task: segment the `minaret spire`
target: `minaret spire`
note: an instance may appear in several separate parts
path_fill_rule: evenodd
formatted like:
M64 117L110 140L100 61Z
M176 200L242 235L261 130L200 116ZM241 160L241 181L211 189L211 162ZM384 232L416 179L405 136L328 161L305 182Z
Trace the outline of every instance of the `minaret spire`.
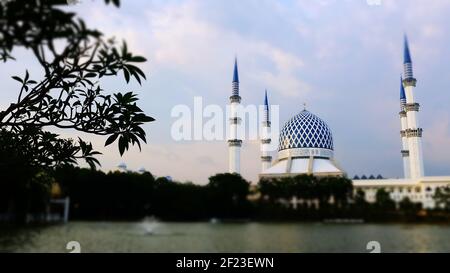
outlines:
M239 97L239 80L238 65L237 58L235 58L234 67L233 75L232 88L232 96L237 97Z
M406 35L404 37L404 64L408 63L412 63L411 54L410 55L409 44L408 39Z
M265 122L269 122L270 119L269 114L270 114L269 110L269 106L267 92L267 88L265 91L264 108L265 115L264 116L264 120Z
M269 105L267 93L267 90L265 90L264 107L264 113L262 122L261 139L261 152L262 170L263 172L269 168L271 167L272 159L272 158L269 153L271 141L270 135L271 125L270 118Z
M401 75L400 78L400 101L401 111L405 111L404 110L406 104L406 100L407 102L406 97L405 90L403 84L403 79Z
M414 79L413 71L413 67L411 55L409 47L409 44L407 36L405 34L404 39L404 59L403 63L404 67L404 76L405 80L409 80Z
M240 95L239 84L238 65L237 58L235 58L233 75L232 88L232 94L230 98L230 123L229 138L228 142L229 150L229 173L240 173L240 149L242 145L242 141L240 137L241 128L240 105L241 99Z
M239 79L238 66L237 57L235 57L234 69L233 78L233 82L235 82L239 83Z
M413 72L413 67L410 49L407 37L405 34L404 43L404 58L403 62L404 70L404 78L402 82L403 91L401 88L400 92L404 91L404 99L406 102L403 107L402 114L403 111L406 115L406 129L403 134L407 139L407 148L409 151L409 161L410 177L414 179L424 176L424 168L422 146L422 128L420 128L418 120L418 113L421 105L415 101L415 89L417 81L414 77Z

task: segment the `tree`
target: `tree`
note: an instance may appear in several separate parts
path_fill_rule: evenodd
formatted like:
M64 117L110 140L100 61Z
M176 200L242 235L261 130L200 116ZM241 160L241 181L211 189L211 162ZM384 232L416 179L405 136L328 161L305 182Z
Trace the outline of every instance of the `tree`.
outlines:
M384 210L391 210L395 209L395 203L391 198L389 192L388 192L384 189L382 188L378 190L376 194L376 200L375 204L379 209Z
M92 168L100 163L94 157L100 153L93 150L92 145L82 140L61 139L58 135L45 131L49 128L70 129L85 133L105 136L105 146L116 142L121 156L132 144L141 147L141 142L146 142L146 134L142 127L146 123L155 120L145 114L137 105L138 97L132 92L114 93L108 92L102 88L101 82L122 73L127 84L133 78L140 84L146 77L144 72L135 65L146 61L145 57L132 55L125 42L118 44L114 39L106 38L100 31L87 27L84 21L71 12L61 8L69 2L62 0L16 0L0 2L0 61L7 62L16 60L13 54L17 48L23 48L31 52L42 68L43 79L38 79L39 75L32 75L26 70L22 76L11 76L19 84L17 99L0 111L0 183L5 184L9 192L8 199L15 200L17 208L20 192L27 185L35 182L38 174L64 164L75 164L78 159L84 159ZM112 3L119 7L119 0L105 0L106 4Z
M348 201L351 199L353 192L353 186L352 181L344 177L330 177L328 178L329 186L331 189L331 193L334 198L335 202L337 206L342 206L347 205Z
M48 174L53 167L63 164L75 163L77 159L84 158L93 168L98 162L94 156L99 153L94 151L91 144L86 143L80 139L79 145L75 145L73 141L69 139L59 139L56 134L42 131L33 127L25 127L21 134L5 130L0 130L0 185L3 192L2 199L6 200L8 213L16 214L16 220L20 222L24 220L26 212L30 209L46 209L41 203L45 203L48 196L44 192L49 191L53 179L47 178Z
M418 211L422 209L422 203L415 203L410 200L410 198L406 197L404 197L399 203L399 207L401 211L408 215L416 215Z
M109 94L101 87L100 80L123 73L127 84L133 76L140 84L146 75L134 64L147 61L144 57L136 56L129 52L125 41L120 46L112 39L105 39L100 31L88 28L84 22L73 13L60 9L68 1L15 0L17 1L3 1L0 5L0 60L6 62L14 59L13 50L20 47L31 51L43 69L44 79L36 80L26 71L24 77L12 76L20 85L17 101L11 103L7 108L0 111L0 128L21 134L27 126L40 129L51 127L70 129L92 134L108 136L105 145L109 145L118 140L118 146L121 154L128 149L130 144L137 144L140 148L140 141L146 141L146 135L142 127L143 123L155 120L148 116L136 105L137 97L133 92ZM112 2L118 7L119 1L105 0L106 4Z
M206 202L207 186L202 186L191 183L182 183L175 181L169 181L164 177L156 179L148 172L140 173L130 172L114 172L104 173L98 170L80 168L72 166L65 166L56 169L53 173L63 192L71 196L71 218L81 220L139 220L147 216L154 216L161 220L178 221L188 221L208 219L207 211L210 207Z
M352 208L352 210L354 213L354 217L362 218L366 217L366 215L370 206L366 199L366 194L364 190L358 189L354 195L353 199L354 201Z
M441 208L446 210L450 210L450 186L445 187L437 188L434 196L433 197L436 203L436 207Z
M292 198L294 195L298 198L308 200L318 198L322 193L323 188L319 189L319 183L317 178L312 175L299 175L294 177L289 190L288 198Z
M361 208L361 207L365 208L367 206L368 202L366 200L365 191L358 189L354 197L354 203L356 207Z
M250 184L238 174L232 174L226 173L224 174L218 174L209 178L209 182L207 186L207 191L209 195L209 203L211 212L215 217L226 218L233 218L246 216L249 211L249 202L247 199Z
M5 130L0 130L0 168L2 171L0 175L6 175L15 168L20 168L16 171L19 172L36 169L47 169L58 166L62 164L75 163L77 159L83 158L93 168L100 162L94 157L100 153L94 151L92 145L80 139L77 145L72 139L59 139L57 134L42 131L34 127L25 127L20 134Z

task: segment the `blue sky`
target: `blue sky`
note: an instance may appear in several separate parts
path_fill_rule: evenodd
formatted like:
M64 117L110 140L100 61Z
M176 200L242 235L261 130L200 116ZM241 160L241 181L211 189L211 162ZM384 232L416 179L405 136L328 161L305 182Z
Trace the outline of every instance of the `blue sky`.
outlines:
M388 177L402 176L399 111L399 77L402 70L402 41L404 32L408 34L418 84L415 97L422 106L419 119L424 131L425 170L427 175L450 175L450 54L448 48L450 41L450 1L442 0L425 1L399 0L382 0L380 5L368 5L366 0L326 0L270 1L266 0L164 1L135 0L123 1L121 9L103 5L103 1L85 1L81 4L72 8L92 26L96 26L107 35L127 40L132 51L148 57L149 62L142 66L149 80L141 86L136 84L124 85L122 79L106 81L105 87L112 92L132 90L139 94L141 107L158 121L145 126L149 140L141 152L134 148L121 158L117 150L103 147L104 138L87 136L104 154L100 159L104 170L115 169L119 163L126 162L129 168L136 170L142 167L159 176L170 175L178 180L205 183L210 175L227 170L227 147L225 142L176 142L171 139L170 130L174 120L170 115L171 109L178 104L192 105L194 96L202 96L205 104L226 105L231 91L232 66L235 54L239 59L241 95L245 104L262 104L264 88L268 89L271 103L281 105L281 123L304 108L302 103L307 103L308 109L326 121L333 131L336 158L349 174L381 174ZM23 74L26 68L39 75L38 67L29 54L20 50L15 53L19 61L0 65L3 91L0 95L0 105L4 106L15 97L17 86L10 76ZM244 144L242 171L245 178L255 181L260 168L258 142ZM77 132L61 132L62 136L75 137Z

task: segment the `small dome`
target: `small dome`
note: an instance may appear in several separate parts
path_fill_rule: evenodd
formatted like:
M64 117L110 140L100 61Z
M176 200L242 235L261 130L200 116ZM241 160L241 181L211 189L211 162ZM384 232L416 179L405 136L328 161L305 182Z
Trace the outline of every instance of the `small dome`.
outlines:
M290 149L305 148L317 148L333 150L333 143L332 132L325 122L315 115L305 110L289 120L284 126L281 131L279 141L279 151Z

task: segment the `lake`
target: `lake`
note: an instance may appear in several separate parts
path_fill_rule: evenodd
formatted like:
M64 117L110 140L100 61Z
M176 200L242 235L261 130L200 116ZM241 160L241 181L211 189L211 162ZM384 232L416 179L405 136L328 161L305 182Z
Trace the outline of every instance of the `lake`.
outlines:
M0 235L0 252L69 252L66 248L67 243L71 241L79 242L82 252L232 252L238 253L243 252L369 252L366 248L368 241L376 241L380 243L382 252L450 252L450 225L400 224L333 224L311 223L172 223L143 221L130 223L90 222L70 222L69 224L16 230L2 231Z

